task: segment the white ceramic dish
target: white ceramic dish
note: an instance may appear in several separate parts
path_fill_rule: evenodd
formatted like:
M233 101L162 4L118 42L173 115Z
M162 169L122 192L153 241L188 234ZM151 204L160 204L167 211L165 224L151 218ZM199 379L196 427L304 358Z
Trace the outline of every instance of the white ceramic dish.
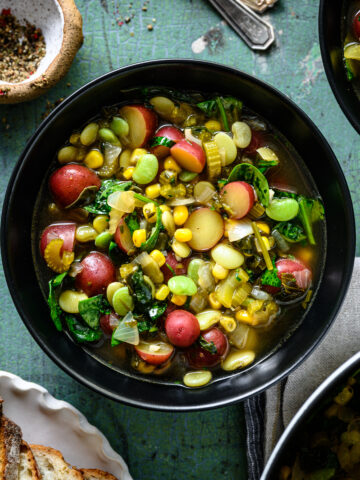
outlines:
M25 381L19 377L4 371L0 371L0 395L4 401L4 413L21 427L24 439L29 443L45 445L60 450L68 463L80 468L97 468L113 474L120 480L133 480L124 461L111 447L104 435L96 428L88 423L87 419L75 408L67 402L57 400L44 388L36 384Z

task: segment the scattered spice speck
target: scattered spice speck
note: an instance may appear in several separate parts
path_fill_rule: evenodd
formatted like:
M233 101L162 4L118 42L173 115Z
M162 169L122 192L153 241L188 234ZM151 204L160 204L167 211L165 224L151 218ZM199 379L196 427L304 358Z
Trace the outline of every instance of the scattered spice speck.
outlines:
M148 24L147 27L148 30L151 31L153 30L153 25L152 24Z
M50 114L52 110L60 104L64 99L64 97L60 97L60 98L53 102L52 102L49 100L46 101L46 106L45 110L41 116L42 119L44 119Z

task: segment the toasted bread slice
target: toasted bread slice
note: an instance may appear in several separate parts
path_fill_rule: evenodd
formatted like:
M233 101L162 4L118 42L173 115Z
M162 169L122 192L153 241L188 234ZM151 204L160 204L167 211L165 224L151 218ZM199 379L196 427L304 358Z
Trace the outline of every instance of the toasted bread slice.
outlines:
M20 461L20 446L22 439L22 433L20 427L3 415L0 418L0 480L18 480L18 472ZM1 405L2 407L2 400Z
M111 474L97 469L79 469L79 470L82 474L84 480L117 480L117 478Z
M34 457L32 451L29 446L26 442L22 441L20 449L20 458L19 473L18 480L41 480L41 476L39 471Z
M43 480L83 480L82 474L78 471L67 464L62 455L59 451L52 448L39 445L29 445L32 451Z

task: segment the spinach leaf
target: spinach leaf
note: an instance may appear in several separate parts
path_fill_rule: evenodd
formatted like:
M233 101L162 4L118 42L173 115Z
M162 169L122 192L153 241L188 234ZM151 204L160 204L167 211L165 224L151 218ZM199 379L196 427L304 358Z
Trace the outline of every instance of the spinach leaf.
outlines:
M165 311L167 307L167 302L162 302L158 301L152 303L148 312L149 317L153 320L156 320L162 316Z
M280 190L273 188L274 192L274 198L287 198L298 199L298 195L296 193Z
M206 350L212 354L217 354L217 348L213 341L209 342L207 342L201 335L199 338L199 343L202 348Z
M265 176L254 166L248 163L242 163L235 166L232 170L228 178L228 183L233 181L242 180L252 185L257 193L258 198L260 202L265 207L269 206L269 187L268 182Z
M264 273L262 274L261 279L261 284L263 285L275 287L280 288L282 284L280 279L278 277L278 271L275 265L275 260L273 259L272 261L273 265L273 269L271 270L266 269Z
M103 314L107 314L111 312L111 306L102 294L95 296L79 302L79 312L81 316L88 326L93 329L97 329L99 327L100 317Z
M133 213L127 215L125 218L125 222L130 230L131 236L135 230L139 229L139 223L137 215L135 211L131 212Z
M170 138L159 136L155 136L150 142L150 147L161 146L165 146L169 148L171 148L175 143L174 141L169 139Z
M49 281L49 287L48 304L50 308L50 314L51 318L54 323L57 330L62 332L62 323L61 318L62 314L62 310L59 305L56 292L58 288L62 285L62 283L68 272L63 273L58 275Z
M351 61L349 59L345 59L345 65L346 75L348 80L351 81L353 80L354 76L353 67L352 69Z
M157 218L155 226L152 230L150 237L141 245L140 249L148 252L153 250L154 249L159 236L159 234L162 228L161 214L161 210L158 206L157 209Z
M200 101L202 97L199 93L195 92L183 92L167 88L161 87L146 87L141 89L141 94L147 99L157 96L164 96L176 101L189 103L190 104L195 104Z
M82 324L78 320L75 316L69 314L65 314L65 320L70 333L76 341L80 343L97 341L101 338L103 334L100 329L96 330Z
M232 123L240 119L243 104L241 101L233 97L223 97L219 96L214 99L198 103L197 107L205 113L208 117L216 116L221 119L223 126L226 131L230 131Z
M313 233L312 225L317 221L324 218L324 208L320 200L316 199L310 199L304 196L300 195L298 198L299 208L299 212L298 216L303 226L309 241L310 245L315 245L316 243Z
M126 254L122 251L114 241L111 241L109 245L108 254L110 258L115 265L119 265L123 263L126 259L127 258Z
M299 225L295 223L288 221L290 222L282 222L278 223L275 227L278 231L285 239L286 240L291 243L295 243L300 242L306 239L306 236L304 231L302 227Z
M95 199L93 203L89 205L84 207L87 211L93 214L99 215L100 214L109 214L111 207L107 203L108 197L113 193L117 191L123 191L127 190L131 187L132 183L131 181L126 182L115 179L109 179L103 181L101 186L99 190L96 195Z
M135 272L129 277L129 283L134 293L135 312L141 314L146 313L149 306L152 302L152 293L150 285L144 280L143 272L140 269Z

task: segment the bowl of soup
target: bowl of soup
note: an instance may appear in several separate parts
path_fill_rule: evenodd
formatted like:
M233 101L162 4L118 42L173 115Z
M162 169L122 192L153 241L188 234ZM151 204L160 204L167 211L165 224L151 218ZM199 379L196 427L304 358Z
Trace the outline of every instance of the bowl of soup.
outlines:
M321 0L319 12L319 35L322 58L329 83L338 102L348 119L356 130L360 132L359 100L360 90L360 23L359 19L360 11L360 2L357 0L338 0L331 3Z
M304 404L283 433L272 454L261 476L261 480L274 479L338 479L358 478L360 462L360 426L359 422L360 408L360 386L359 381L360 353L357 353L330 375L315 391Z
M324 138L303 112L274 89L241 72L212 63L176 60L149 62L120 69L90 83L68 98L42 125L26 147L10 183L3 213L2 246L6 276L16 305L28 329L47 353L66 371L85 384L117 400L148 408L179 410L208 408L236 402L269 386L286 374L310 353L330 325L344 297L351 274L354 254L354 223L351 199L341 170Z

